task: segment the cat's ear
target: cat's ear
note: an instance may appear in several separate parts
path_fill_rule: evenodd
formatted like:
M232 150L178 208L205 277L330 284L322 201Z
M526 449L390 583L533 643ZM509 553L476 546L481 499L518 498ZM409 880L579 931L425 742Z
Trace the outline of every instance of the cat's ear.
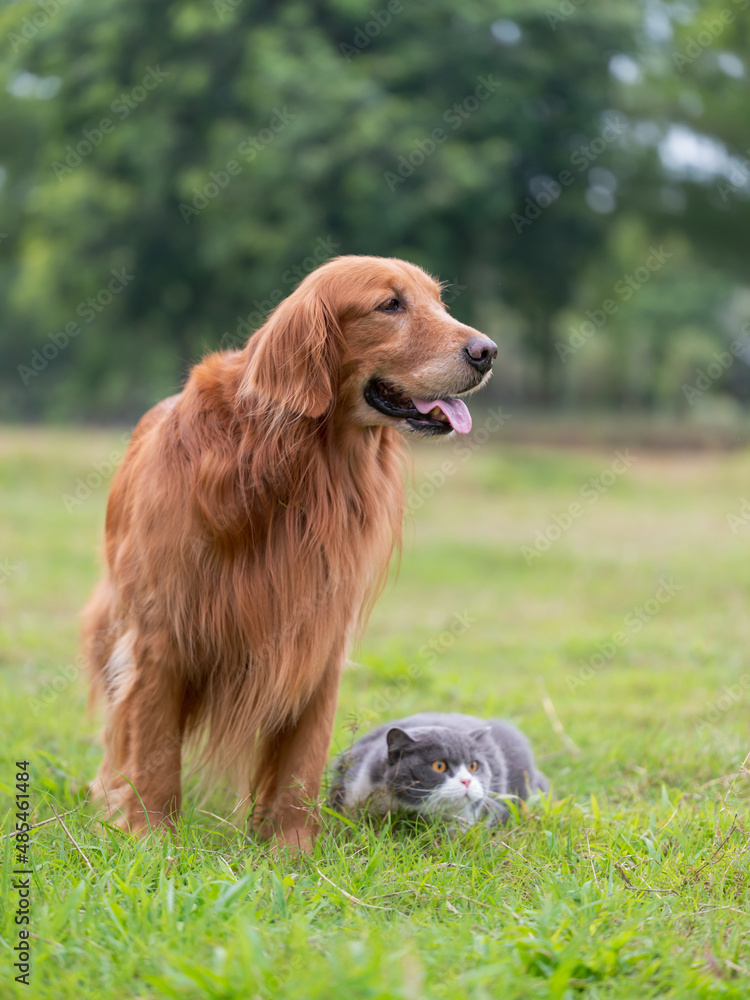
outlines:
M487 725L473 730L468 733L470 738L476 741L480 741L489 736L491 732L491 725Z
M405 731L394 727L389 730L387 734L388 758L388 765L396 764L405 750L416 743Z

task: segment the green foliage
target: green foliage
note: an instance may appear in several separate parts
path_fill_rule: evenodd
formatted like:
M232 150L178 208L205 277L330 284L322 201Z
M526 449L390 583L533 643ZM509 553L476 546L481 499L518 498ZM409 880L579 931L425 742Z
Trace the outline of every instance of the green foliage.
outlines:
M680 64L694 34L722 11L619 1L577 5L507 0L399 1L371 10L345 0L213 0L71 0L44 4L16 2L0 10L0 293L7 304L0 334L0 415L19 417L131 419L178 385L187 366L208 349L240 342L315 263L336 252L406 256L454 283L454 312L498 337L505 353L497 390L506 398L683 407L683 361L672 346L690 326L716 350L738 335L748 304L727 324L725 305L744 276L742 248L748 221L747 172L738 159L729 173L669 173L654 148L674 124L717 138L737 154L747 146L743 81L721 67L720 54L746 55L748 24L740 12L698 56ZM569 368L560 362L557 342L606 297L613 281L642 264L653 243L679 247L679 263L632 303ZM716 388L743 399L749 390L744 364ZM631 59L628 83L609 69L614 56ZM112 272L129 277L120 292L108 293Z

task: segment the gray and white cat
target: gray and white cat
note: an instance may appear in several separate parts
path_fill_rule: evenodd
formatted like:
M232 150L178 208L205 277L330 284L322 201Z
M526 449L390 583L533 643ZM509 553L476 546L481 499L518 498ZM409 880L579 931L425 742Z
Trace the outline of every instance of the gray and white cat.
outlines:
M526 737L509 723L454 713L426 713L418 714L382 725L357 741L336 760L329 802L339 810L362 806L382 815L393 809L458 819L470 825L484 818L490 823L504 822L509 814L503 803L506 799L524 799L534 791L548 791L548 781L536 767L532 751Z

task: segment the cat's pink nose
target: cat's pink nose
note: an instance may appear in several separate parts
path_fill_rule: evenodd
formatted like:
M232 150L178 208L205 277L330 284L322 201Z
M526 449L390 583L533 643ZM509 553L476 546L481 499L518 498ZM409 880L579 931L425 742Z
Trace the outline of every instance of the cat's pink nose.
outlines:
M471 782L471 778L467 778L463 779L460 779L462 784L466 787L468 788L470 786Z

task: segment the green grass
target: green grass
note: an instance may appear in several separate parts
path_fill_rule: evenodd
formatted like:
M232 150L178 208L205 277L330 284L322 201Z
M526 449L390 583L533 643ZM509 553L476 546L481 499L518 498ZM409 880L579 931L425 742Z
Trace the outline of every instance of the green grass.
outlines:
M189 787L180 837L137 840L99 825L84 797L99 760L98 720L87 718L85 680L76 665L77 614L96 576L107 484L69 511L62 499L121 443L117 433L8 430L0 432L0 702L4 727L0 773L4 833L13 828L11 801L16 759L31 760L35 823L63 812L70 838L56 820L33 833L32 988L14 984L11 949L17 942L11 839L3 840L0 994L71 1000L86 997L270 998L559 998L746 997L749 970L747 775L740 772L748 750L750 526L732 531L727 519L750 493L750 454L643 454L542 555L528 563L521 548L580 496L581 485L609 468L615 455L605 450L556 452L502 444L502 431L468 458L446 443L415 452L416 485L450 459L455 470L418 511L406 532L402 566L376 607L366 635L344 677L334 746L347 746L352 730L421 709L454 710L509 717L527 731L554 786L550 799L534 802L501 831L471 830L462 834L400 820L384 825L349 824L331 815L311 858L275 854L209 813L243 824L219 789L206 803ZM674 581L674 593L597 669L581 670L635 610L654 597L661 579Z

